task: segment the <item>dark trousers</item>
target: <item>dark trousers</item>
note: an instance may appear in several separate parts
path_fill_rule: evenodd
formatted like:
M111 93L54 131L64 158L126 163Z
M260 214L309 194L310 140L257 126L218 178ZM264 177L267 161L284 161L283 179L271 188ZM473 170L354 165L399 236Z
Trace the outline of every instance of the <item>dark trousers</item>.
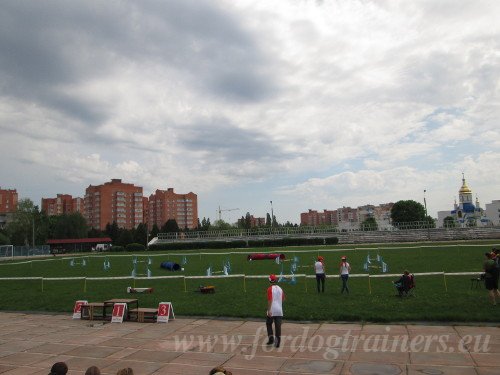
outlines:
M318 294L320 291L320 283L321 285L321 292L324 292L325 290L325 278L326 278L324 273L320 274L316 274L317 288Z
M344 291L344 290L348 293L349 293L348 282L349 275L347 274L343 274L345 275L341 275L342 281L342 288L341 293L345 292Z
M281 336L281 332L282 316L270 317L268 316L266 320L266 325L268 337L270 341L275 339L273 338L276 337L276 342L280 341ZM275 335L273 335L273 329L272 325L274 321L275 329Z

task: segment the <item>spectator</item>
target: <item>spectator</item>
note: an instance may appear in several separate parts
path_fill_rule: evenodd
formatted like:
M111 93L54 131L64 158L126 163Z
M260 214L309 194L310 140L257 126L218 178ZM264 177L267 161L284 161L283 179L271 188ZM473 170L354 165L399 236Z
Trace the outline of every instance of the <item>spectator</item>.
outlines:
M485 272L484 276L485 286L489 293L490 299L493 305L496 305L496 297L500 298L500 293L498 289L499 273L499 269L492 254L490 253L485 253L485 257L486 259L483 265L484 272Z
M314 265L315 275L316 273L317 289L318 293L320 293L320 283L321 285L321 292L323 292L324 294L325 288L325 277L326 279L325 270L324 259L322 256L318 256L317 260Z
M99 368L95 366L91 366L86 370L85 375L101 375L100 370Z
M134 373L132 369L130 368L125 368L118 370L118 371L116 375L134 375Z
M68 367L66 363L64 362L55 362L52 367L49 375L66 375L68 371Z
M219 366L214 368L210 371L209 375L232 375L232 372L229 371L225 369L221 366Z
M409 271L405 270L402 275L398 280L393 282L395 286L398 291L398 295L401 297L404 293L408 293L409 290L413 288L413 275L410 275Z

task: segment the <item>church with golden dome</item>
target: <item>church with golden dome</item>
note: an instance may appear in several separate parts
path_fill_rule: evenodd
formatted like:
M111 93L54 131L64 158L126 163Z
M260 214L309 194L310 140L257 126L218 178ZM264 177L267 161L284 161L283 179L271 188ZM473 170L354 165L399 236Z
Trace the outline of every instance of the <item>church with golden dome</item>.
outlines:
M478 198L476 197L475 202L473 202L473 196L472 191L467 184L463 173L462 180L462 185L459 190L459 200L458 205L455 199L454 209L450 211L438 211L438 226L443 226L446 217L451 217L454 219L456 226L465 227L490 225L490 220L485 215L484 211L480 206Z

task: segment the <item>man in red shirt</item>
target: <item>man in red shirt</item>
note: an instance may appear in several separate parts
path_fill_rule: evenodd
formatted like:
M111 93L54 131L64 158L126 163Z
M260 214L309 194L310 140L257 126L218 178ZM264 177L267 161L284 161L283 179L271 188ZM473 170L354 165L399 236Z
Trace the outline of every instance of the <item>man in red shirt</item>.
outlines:
M282 289L277 284L277 278L273 273L269 277L269 281L271 284L267 290L267 299L268 303L266 325L268 337L267 345L271 345L274 344L276 348L280 346L281 332L281 327L283 315L283 310L282 303L285 299L285 295ZM273 321L275 326L275 335L273 335L273 326L272 328Z

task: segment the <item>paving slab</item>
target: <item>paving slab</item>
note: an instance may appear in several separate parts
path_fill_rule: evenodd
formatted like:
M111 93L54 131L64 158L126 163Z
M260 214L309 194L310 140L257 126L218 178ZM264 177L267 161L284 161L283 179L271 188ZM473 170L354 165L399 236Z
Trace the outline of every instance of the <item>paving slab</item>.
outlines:
M69 365L69 375L83 375L87 368L94 365L100 368L103 375L114 375L119 368L132 367L136 375L208 374L211 368L222 365L236 375L306 375L319 374L372 375L500 375L500 326L487 325L380 324L342 323L312 323L284 322L281 347L266 346L267 337L264 321L211 318L178 318L167 323L142 323L132 322L116 323L73 320L71 315L10 313L0 312L0 375L46 375L54 362L63 361Z

